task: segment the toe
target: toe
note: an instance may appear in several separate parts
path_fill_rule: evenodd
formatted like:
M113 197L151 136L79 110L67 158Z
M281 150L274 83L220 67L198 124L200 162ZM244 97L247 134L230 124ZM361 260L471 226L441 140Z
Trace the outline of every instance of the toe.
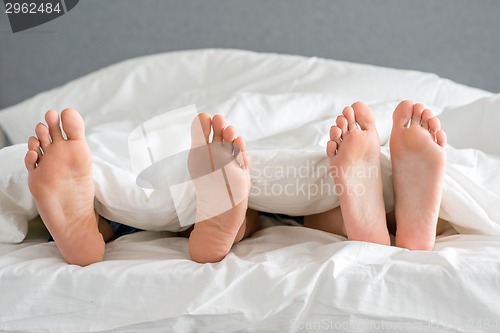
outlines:
M243 169L247 169L250 165L250 160L246 153L246 147L243 138L239 137L237 137L233 142L233 143L235 150L235 154L237 162L241 165Z
M34 170L36 167L36 163L38 159L38 153L32 150L29 150L26 155L25 158L25 165L28 171Z
M351 105L354 112L355 118L355 120L359 125L362 130L369 130L373 128L375 123L375 119L372 111L369 106L362 102L357 102Z
M225 120L223 116L219 114L217 114L212 118L213 136L213 142L222 142L223 140L223 133L225 126Z
M433 114L431 110L429 109L424 109L422 113L422 118L421 123L423 128L427 130L429 130L429 121L433 116Z
M233 142L236 138L236 133L233 126L230 125L225 128L224 129L222 133L222 138L224 142Z
M331 158L335 156L337 151L337 146L338 146L336 142L334 141L328 141L326 148L326 153L329 158Z
M40 146L40 142L36 137L32 136L31 136L28 141L28 147L29 151L33 151L37 153L38 158L40 158L42 154L41 153Z
M352 107L348 106L349 107L345 107L342 113L345 118L347 121L348 127L348 131L353 131L351 130L357 129L356 121L354 111Z
M209 137L211 133L211 127L212 119L208 113L200 113L193 121L191 125L191 147L197 147L205 145L209 142Z
M42 123L38 123L35 129L35 132L37 137L40 142L42 149L44 149L48 147L51 143L49 132L49 131L46 125Z
M339 128L340 128L342 133L347 133L348 131L348 122L346 118L342 115L339 115L336 120L336 123Z
M436 133L436 141L440 147L445 147L447 141L447 137L446 133L442 130L438 130Z
M413 109L411 121L411 126L416 126L420 127L421 126L422 114L425 108L424 104L418 103L413 106Z
M74 109L69 108L63 110L61 114L62 124L63 129L66 135L69 140L78 140L85 139L85 131L84 122L80 114ZM43 143L42 146L43 149Z
M330 139L338 144L341 142L342 132L342 130L337 126L332 126L330 130Z
M49 133L53 141L63 140L63 137L62 132L60 126L60 118L58 113L54 110L49 110L45 115L45 119L49 129Z
M393 114L393 123L394 127L407 127L408 124L411 119L413 111L413 102L412 102L408 100L403 100L405 101L400 102L398 106L396 108Z
M429 130L432 135L436 135L437 131L439 131L441 128L440 121L437 117L433 117L429 119Z

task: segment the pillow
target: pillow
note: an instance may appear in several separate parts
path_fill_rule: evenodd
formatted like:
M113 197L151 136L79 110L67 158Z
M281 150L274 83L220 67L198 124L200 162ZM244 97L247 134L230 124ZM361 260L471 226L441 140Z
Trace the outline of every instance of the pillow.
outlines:
M167 111L191 104L208 106L223 103L233 96L246 92L268 94L310 93L327 94L343 99L343 105L359 100L370 102L409 99L441 107L461 105L491 94L484 91L464 86L439 77L434 74L372 66L317 58L272 54L265 54L236 50L212 50L208 49L160 54L128 60L102 69L70 82L60 87L39 94L23 102L0 111L0 124L13 144L24 143L33 132L34 126L43 119L43 114L49 109L61 110L70 106L81 112L88 129L123 119L139 124Z
M24 157L27 151L27 145L16 145L0 149L0 242L9 242L14 243L21 242L27 234L28 226L28 221L37 215L36 207L28 188L28 174L24 166Z
M474 148L490 154L500 156L500 147L498 139L493 141L492 136L493 133L498 133L498 126L500 123L500 93L491 97L482 98L463 106L446 108L439 117L441 121L442 126L447 133L448 139L448 143L457 148Z

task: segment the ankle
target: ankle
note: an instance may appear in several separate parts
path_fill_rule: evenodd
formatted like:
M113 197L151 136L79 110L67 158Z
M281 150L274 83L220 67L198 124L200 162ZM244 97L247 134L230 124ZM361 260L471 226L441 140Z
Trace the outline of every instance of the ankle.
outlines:
M435 235L431 236L427 233L418 232L414 230L406 230L402 227L398 227L395 238L395 245L398 247L405 248L411 250L431 251L434 247L435 243Z
M105 249L105 243L101 233L95 233L87 236L83 235L79 235L73 239L67 239L61 244L56 244L61 254L68 263L81 266L87 266L94 263L100 262L103 260Z
M225 237L219 237L217 233L209 232L204 226L200 226L198 229L196 225L189 237L188 244L189 252L192 260L199 263L213 263L221 261L229 252L232 246L233 242L229 242Z
M360 233L348 233L347 239L354 241L361 241L373 243L383 245L390 246L390 237L387 231L383 232L381 232L378 234L372 232Z

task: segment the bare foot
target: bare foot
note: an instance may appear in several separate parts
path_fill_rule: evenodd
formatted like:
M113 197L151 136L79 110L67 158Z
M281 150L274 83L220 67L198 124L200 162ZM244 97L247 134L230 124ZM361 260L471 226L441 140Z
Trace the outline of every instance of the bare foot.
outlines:
M330 134L331 141L327 143L327 154L330 160L331 171L339 198L341 210L347 236L350 240L367 241L386 245L390 245L390 240L386 224L385 210L383 198L383 191L380 164L380 143L372 111L367 105L361 102L357 102L343 110L343 114L337 117L336 126L332 126Z
M68 263L84 266L102 260L104 251L104 240L98 230L97 217L93 204L94 198L94 189L91 171L91 153L85 139L84 126L83 120L77 111L69 108L61 112L62 124L67 140L63 138L59 123L59 114L53 110L48 111L45 116L48 127L40 122L35 129L37 137L30 137L28 143L28 152L25 158L25 163L29 173L29 188L33 196L40 215L62 255Z
M440 129L440 122L433 114L431 110L427 109L421 104L414 104L410 101L403 101L396 108L393 115L393 127L390 142L390 146L393 175L393 183L395 194L395 215L397 224L396 239L396 245L413 250L432 250L435 242L436 228L441 200L445 163L445 155L446 133Z
M246 229L246 218L250 186L249 161L245 152L245 145L242 138L236 136L234 129L230 126L225 127L225 120L221 115L215 115L212 120L208 114L202 113L193 121L192 138L192 146L189 157L189 169L196 191L196 222L189 238L189 251L193 260L202 263L217 262L223 259L229 252L234 243L238 242L250 231ZM195 124L201 124L202 135L195 130ZM209 144L209 136L213 128L213 140ZM253 221L255 214L250 214Z

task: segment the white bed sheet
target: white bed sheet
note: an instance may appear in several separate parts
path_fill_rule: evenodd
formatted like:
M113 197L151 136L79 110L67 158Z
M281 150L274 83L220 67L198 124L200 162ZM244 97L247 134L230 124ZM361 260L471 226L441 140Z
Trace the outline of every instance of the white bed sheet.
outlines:
M434 251L412 251L362 242L346 241L342 237L302 227L286 226L273 226L260 231L253 237L238 244L222 263L201 265L192 262L187 255L187 240L159 232L141 232L123 237L107 245L104 262L83 268L66 264L59 254L54 243L48 243L39 237L30 237L21 245L0 244L0 331L95 332L105 331L114 332L147 331L152 332L219 332L254 331L277 332L319 331L326 328L339 331L348 329L358 332L387 331L391 328L400 332L495 332L499 324L500 237L449 234L439 238Z

